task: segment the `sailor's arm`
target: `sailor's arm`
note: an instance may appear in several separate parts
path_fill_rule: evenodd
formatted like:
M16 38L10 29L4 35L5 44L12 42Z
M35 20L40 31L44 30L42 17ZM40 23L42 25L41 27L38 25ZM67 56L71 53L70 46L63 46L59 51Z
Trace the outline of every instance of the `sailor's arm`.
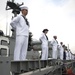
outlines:
M52 47L54 43L54 40L53 39L50 43Z
M14 28L16 28L16 26L19 21L20 17L18 16L16 17L14 17L12 21L11 20L10 25Z
M42 44L43 37L44 39L43 33L39 39Z

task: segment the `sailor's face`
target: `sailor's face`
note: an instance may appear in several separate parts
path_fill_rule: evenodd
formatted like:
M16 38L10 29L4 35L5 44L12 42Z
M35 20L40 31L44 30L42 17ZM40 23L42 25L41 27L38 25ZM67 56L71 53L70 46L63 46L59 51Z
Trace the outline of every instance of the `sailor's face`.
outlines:
M55 40L56 38L57 40L57 36L53 36Z
M26 16L28 14L28 10L24 9L23 9L22 13L24 13L22 14Z
M47 32L49 31L45 31L45 34L49 33Z

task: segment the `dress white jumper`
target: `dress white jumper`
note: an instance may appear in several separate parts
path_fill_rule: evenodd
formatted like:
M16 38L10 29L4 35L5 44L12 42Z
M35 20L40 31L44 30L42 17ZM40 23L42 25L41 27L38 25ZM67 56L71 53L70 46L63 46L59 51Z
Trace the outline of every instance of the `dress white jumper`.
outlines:
M58 44L57 40L53 39L51 42L52 48L52 57L53 59L57 59L57 48Z
M16 40L14 54L14 60L25 60L26 58L27 51L28 43L29 31L29 27L30 26L26 25L26 23L23 17L21 16L23 15L18 15L17 17L13 18L13 19L10 24L12 27L16 29Z
M63 55L64 49L60 43L59 49L60 51L60 59L63 60Z
M42 45L42 55L41 60L47 60L48 58L48 41L44 33L43 33L40 38L40 39L42 43L41 47Z

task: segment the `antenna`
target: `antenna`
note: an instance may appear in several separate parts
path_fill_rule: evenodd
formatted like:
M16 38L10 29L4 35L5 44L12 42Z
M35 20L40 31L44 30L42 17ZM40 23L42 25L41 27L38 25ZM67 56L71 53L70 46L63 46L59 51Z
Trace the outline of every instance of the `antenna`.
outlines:
M68 45L68 51L69 49L69 43Z
M9 24L9 38L11 35L11 31L10 33L11 29Z
M7 22L6 25L6 36L7 36L8 24Z

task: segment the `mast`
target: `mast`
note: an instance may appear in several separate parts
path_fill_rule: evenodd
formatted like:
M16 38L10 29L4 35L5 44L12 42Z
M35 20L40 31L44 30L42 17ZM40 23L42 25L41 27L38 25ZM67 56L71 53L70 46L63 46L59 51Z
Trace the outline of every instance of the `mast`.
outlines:
M7 1L6 8L6 10L11 10L12 8L12 14L13 12L14 16L12 19L18 15L16 14L20 14L20 9L21 11L20 6L24 4L22 1L22 4L20 4L16 3L18 4L14 3L14 0L10 1L11 0ZM11 29L12 33L12 37L14 37L15 39L16 33L14 28ZM10 28L9 27L9 29L10 29Z
M14 0L11 1L14 3Z

